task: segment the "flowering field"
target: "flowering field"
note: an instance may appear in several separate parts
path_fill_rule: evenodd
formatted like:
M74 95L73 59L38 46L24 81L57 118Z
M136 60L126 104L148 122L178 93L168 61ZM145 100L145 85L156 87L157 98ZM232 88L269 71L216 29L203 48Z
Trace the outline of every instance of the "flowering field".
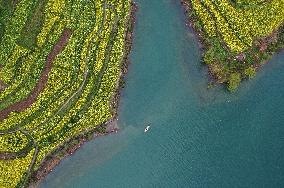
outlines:
M0 131L0 188L25 187L30 180L32 174L38 169L49 154L67 141L81 133L87 132L102 124L107 122L114 116L113 99L117 89L125 52L125 36L130 18L131 2L126 0L0 0Z
M204 61L209 67L210 71L217 82L228 83L229 90L234 91L237 87L242 78L252 78L260 64L266 61L273 53L282 48L284 43L283 39L284 7L284 0L273 0L269 1L263 0L186 0L185 3L191 8L188 12L194 23L194 27L203 38L206 50L204 57Z

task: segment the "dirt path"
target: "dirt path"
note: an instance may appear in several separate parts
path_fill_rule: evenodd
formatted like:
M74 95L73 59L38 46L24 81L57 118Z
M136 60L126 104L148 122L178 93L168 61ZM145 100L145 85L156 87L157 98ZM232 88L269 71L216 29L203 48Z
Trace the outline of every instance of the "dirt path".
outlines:
M7 86L1 79L0 82L0 92L6 88Z
M91 44L94 42L93 39L87 47L87 54L85 60L86 66L84 72L83 81L79 88L66 100L56 112L55 114L39 125L37 128L44 125L52 119L52 117L53 117L59 114L64 108L70 104L70 101L82 91L86 83L88 74L89 74L88 64L90 56L90 52ZM106 20L106 1L104 1L103 18L103 19L100 26L99 30L98 30L96 35L99 37L100 37ZM1 131L0 133L1 135Z
M39 183L54 167L58 165L63 158L74 153L75 150L79 148L84 142L99 136L106 135L104 134L99 134L92 129L81 133L82 138L71 138L64 142L63 146L68 148L58 148L47 155L47 156L41 164L39 169L33 173L32 178L34 179L30 183L29 188L34 188L38 187ZM137 6L132 2L132 7L130 11L129 26L125 35L126 40L126 44L124 54L123 63L123 67L120 74L121 80L127 72L127 67L130 62L128 58L131 47L132 41L133 33L132 33L135 21L135 13L137 10ZM106 127L106 134L116 132L118 129L116 115L111 120L99 126ZM116 111L119 97L119 91L121 86L118 86L117 92L114 98L116 106L115 109ZM91 138L88 137L86 133L90 133L91 132L95 133L95 136ZM75 145L71 143L75 140L77 140L80 142Z
M0 112L0 121L8 117L9 114L14 111L17 112L21 112L30 107L36 100L39 95L44 89L47 83L48 79L48 75L51 70L53 63L54 60L59 53L61 53L68 41L71 35L71 30L67 29L65 29L62 35L51 51L47 57L46 64L37 83L30 96L27 98L12 105L1 111Z

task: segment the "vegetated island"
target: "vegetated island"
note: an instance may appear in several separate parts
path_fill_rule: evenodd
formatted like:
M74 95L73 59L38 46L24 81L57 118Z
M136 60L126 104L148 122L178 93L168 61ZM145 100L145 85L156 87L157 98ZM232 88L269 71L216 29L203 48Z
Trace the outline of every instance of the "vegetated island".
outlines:
M210 85L217 83L226 83L229 91L235 91L238 87L242 79L248 79L253 78L260 66L266 62L277 52L284 47L284 0L181 0L184 6L190 21L189 23L194 29L201 43L204 52L203 57L203 61L208 67L210 75L212 79Z
M119 94L119 89L123 84L122 78L127 73L128 56L131 46L132 34L134 19L134 14L136 7L131 0L92 0L88 1L80 0L0 0L0 151L0 188L26 187L35 185L48 173L54 168L64 156L71 154L85 141L91 139L95 136L115 131L116 116Z

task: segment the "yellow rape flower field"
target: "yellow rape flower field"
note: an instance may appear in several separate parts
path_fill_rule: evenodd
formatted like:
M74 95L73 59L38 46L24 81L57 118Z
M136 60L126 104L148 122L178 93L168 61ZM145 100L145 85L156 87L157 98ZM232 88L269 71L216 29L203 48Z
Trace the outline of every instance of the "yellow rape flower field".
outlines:
M73 152L72 148L77 147L84 141L92 138L94 134L106 134L106 125L116 117L116 95L118 94L119 80L126 65L130 39L126 40L126 36L132 31L132 17L133 5L130 0L22 0L18 1L8 0L0 0L0 134L0 188L26 187L32 183L42 179L48 172L43 169L51 170L54 166L45 166L52 159L60 159L65 155Z
M187 7L189 17L202 41L205 49L203 61L207 64L214 81L212 82L228 83L228 89L232 91L236 90L241 79L252 78L258 68L272 56L276 52L284 46L284 31L283 27L284 19L284 0L273 0L269 1L261 0L183 0L183 4ZM239 79L230 80L230 78L236 77L236 74Z

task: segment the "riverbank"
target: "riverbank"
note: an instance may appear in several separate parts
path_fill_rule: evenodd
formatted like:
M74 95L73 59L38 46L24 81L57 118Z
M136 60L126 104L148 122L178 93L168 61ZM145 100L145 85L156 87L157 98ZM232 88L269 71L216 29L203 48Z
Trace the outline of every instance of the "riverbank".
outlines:
M206 73L200 65L200 52L194 37L185 24L186 20L179 1L167 0L135 0L139 6L135 28L133 46L130 57L131 63L127 76L126 86L122 93L119 106L119 134L100 137L94 141L88 142L71 157L65 160L40 184L40 188L81 188L100 187L104 188L153 187L165 188L182 187L244 187L256 188L261 187L284 187L284 180L282 175L284 171L284 142L283 137L284 129L282 125L284 120L283 114L284 104L283 96L284 90L282 78L284 77L284 53L273 58L265 68L267 70L259 72L257 79L243 83L243 87L236 94L229 94L217 88L206 91ZM143 131L147 122L152 122L152 128L146 135Z
M239 53L233 52L223 39L221 34L218 30L216 25L213 26L216 30L216 36L210 36L204 29L204 24L198 16L197 12L193 9L193 2L189 0L181 0L181 4L183 5L188 21L187 25L193 30L198 41L201 50L203 54L203 58L202 60L203 64L207 66L209 77L209 86L217 84L226 84L229 91L235 91L238 87L241 81L241 80L253 78L262 65L268 62L274 54L278 53L282 49L284 48L284 26L283 24L267 36L254 39L252 45L247 49Z
M128 26L125 35L125 39L124 56L122 62L122 66L119 79L117 83L117 90L111 102L111 104L113 111L113 118L107 122L103 124L98 126L92 130L89 130L79 135L75 138L73 138L67 141L56 150L51 153L50 155L45 158L41 166L34 172L33 172L27 187L37 187L44 178L65 158L73 154L86 142L94 139L99 136L104 136L108 134L115 133L117 132L119 128L117 125L117 112L119 103L120 93L123 86L124 81L123 80L127 72L130 62L128 57L131 49L133 36L133 30L135 22L135 14L137 10L137 5L133 2L131 2L131 7L129 15Z
M193 11L191 2L187 0L182 0L180 1L183 8L186 19L187 20L185 24L187 25L192 32L198 44L199 49L203 55L209 48L208 42L207 44L205 40L206 39L205 34L202 30L201 28L196 27L196 23L198 22L198 18L192 14L191 14ZM208 72L209 78L208 77L209 82L209 86L210 85L217 82L216 81L213 75L209 69L207 65L206 67ZM202 64L205 66L205 65L203 62Z

